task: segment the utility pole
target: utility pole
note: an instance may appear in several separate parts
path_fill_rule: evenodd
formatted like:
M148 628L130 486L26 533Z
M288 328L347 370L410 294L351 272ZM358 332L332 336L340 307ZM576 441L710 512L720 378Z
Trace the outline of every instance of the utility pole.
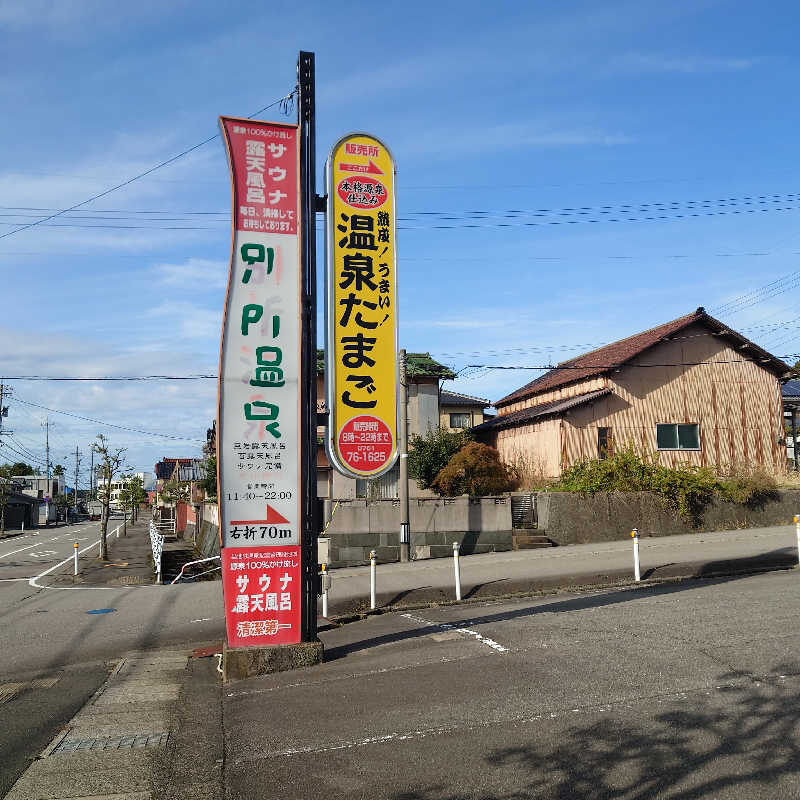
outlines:
M89 484L90 482L89 491L89 500L94 500L94 485L95 481L94 466L94 451L95 450L91 449L91 460L90 473Z
M46 431L46 474L48 482L47 493L48 497L50 493L50 479L51 475L50 470L49 443L49 416L47 416L45 421L43 425Z
M408 469L408 398L406 368L406 350L402 348L399 352L399 382L400 386L399 421L399 457L400 461L399 472L400 526L400 562L406 562L410 560L412 555L409 514Z
M79 467L80 459L78 446L76 444L75 455L75 470L74 493L74 502L73 506L74 508L76 519L77 519L78 490L78 485Z
M45 422L41 424L45 427L46 435L46 474L47 482L45 498L46 522L46 526L49 526L49 515L51 488L51 482L49 448L49 416L47 416Z
M11 395L11 387L4 384L0 378L0 437L4 435L14 433L11 431L3 430L3 419L8 416L8 407L3 405L5 399Z

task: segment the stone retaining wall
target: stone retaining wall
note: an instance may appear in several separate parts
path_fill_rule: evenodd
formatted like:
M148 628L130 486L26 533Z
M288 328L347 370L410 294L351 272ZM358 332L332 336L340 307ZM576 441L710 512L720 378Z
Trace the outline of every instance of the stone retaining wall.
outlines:
M794 514L800 514L800 490L778 490L773 499L756 506L740 505L728 502L714 501L704 511L700 525L694 528L667 508L659 496L644 492L618 492L589 495L555 492L537 494L538 525L540 533L560 545L625 539L636 526L642 536L663 536L705 531L763 527L791 523Z

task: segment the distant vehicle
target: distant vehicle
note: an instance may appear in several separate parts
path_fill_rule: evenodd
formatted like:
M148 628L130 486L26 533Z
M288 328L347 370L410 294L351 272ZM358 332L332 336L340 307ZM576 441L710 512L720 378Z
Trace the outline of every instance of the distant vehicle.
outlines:
M87 510L88 515L90 520L100 520L102 513L102 504L98 501L91 501L86 504Z

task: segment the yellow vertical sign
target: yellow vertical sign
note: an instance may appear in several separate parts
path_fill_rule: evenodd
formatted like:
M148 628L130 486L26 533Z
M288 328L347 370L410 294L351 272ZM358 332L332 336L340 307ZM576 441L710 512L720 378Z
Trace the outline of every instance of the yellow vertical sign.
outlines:
M377 477L390 469L397 459L397 365L395 167L391 153L379 139L365 134L349 134L333 146L327 164L326 388L330 422L325 446L330 461L337 470L352 477Z

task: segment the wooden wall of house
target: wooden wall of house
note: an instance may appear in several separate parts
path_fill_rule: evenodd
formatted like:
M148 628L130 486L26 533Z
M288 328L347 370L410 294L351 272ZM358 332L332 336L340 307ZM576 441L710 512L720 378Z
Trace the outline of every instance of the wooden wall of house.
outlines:
M494 432L493 441L486 441L499 451L501 459L505 463L519 467L523 472L528 471L542 476L553 477L560 474L561 460L561 421L554 417L535 424L523 425Z
M611 427L616 447L630 443L643 450L657 452L663 464L689 463L722 468L735 462L761 466L781 472L786 468L784 447L777 442L783 435L780 388L776 376L755 363L741 360L746 354L698 324L683 332L674 340L660 344L607 378L613 394L584 407L575 408L565 416L562 467L583 459L597 457L597 427ZM700 451L657 451L656 423L699 423Z
M595 376L579 382L537 394L532 397L525 398L504 406L497 406L499 416L553 401L567 399L579 395L606 388L607 381L605 376Z

